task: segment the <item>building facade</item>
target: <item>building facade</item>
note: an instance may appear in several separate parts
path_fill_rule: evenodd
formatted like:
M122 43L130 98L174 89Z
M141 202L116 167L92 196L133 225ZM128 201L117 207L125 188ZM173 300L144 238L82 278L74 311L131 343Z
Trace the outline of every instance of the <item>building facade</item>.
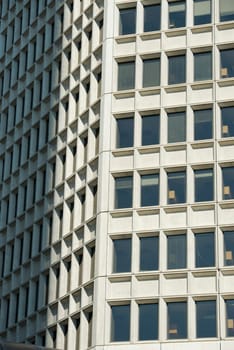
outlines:
M234 3L230 0L37 0L7 1L1 2L0 103L1 124L0 141L1 186L0 263L0 339L15 342L25 342L58 349L141 350L186 350L232 350L234 346L234 83Z

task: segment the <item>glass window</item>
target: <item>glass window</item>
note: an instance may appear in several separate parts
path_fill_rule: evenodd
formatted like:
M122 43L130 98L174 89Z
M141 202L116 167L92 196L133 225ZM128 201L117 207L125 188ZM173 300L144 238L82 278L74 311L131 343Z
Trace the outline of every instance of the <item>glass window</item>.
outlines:
M234 77L234 49L226 49L220 51L221 59L221 69L220 74L221 78L225 78ZM234 5L234 2L233 3Z
M150 304L139 304L139 340L153 340L158 339L158 304L156 303Z
M226 308L226 336L229 337L233 337L234 335L234 300L232 299L228 299L230 300L225 300Z
M229 0L220 0L220 21L229 21L234 20L234 2Z
M224 234L224 265L227 266L234 265L234 231L226 231L222 234Z
M194 0L194 25L199 25L206 24L211 22L211 0Z
M123 208L127 208L132 207L132 193L133 181L132 176L127 176L123 177L115 178L115 209Z
M186 14L186 10L185 1L178 1L174 2L169 2L169 28L174 28L185 27Z
M215 265L215 242L214 233L212 232L210 233L199 233L195 234L195 255L196 259L195 264L196 267L211 267Z
M199 81L212 79L212 53L210 52L202 52L198 53L195 53L194 56L194 81Z
M148 115L146 116L142 116L142 144L143 146L155 144L159 144L160 134L160 116L158 115Z
M140 271L147 271L158 270L159 252L159 239L156 235L155 237L140 237Z
M168 339L176 339L187 338L187 303L185 302L169 302L168 304L167 302L168 319L167 323L168 327L167 334Z
M195 200L196 202L207 201L212 201L214 198L214 194L213 173L213 169L201 169L199 170L194 170L195 180Z
M197 301L196 304L196 320L197 338L214 337L216 337L216 301L212 300L205 300L203 301Z
M159 175L157 174L149 174L145 175L141 175L141 206L153 206L158 205L159 201Z
M232 106L228 107L225 107L221 108L222 127L222 137L233 137L234 135L234 107Z
M144 59L143 62L143 85L144 89L146 87L156 86L160 85L160 59L158 58L154 58L150 59Z
M167 238L168 249L167 260L167 265L168 269L177 269L186 268L186 251L187 253L186 244L186 235L169 235Z
M113 242L114 253L113 256L113 272L116 273L130 272L131 270L131 241L130 237L125 239L115 239Z
M151 5L145 5L144 8L144 32L155 31L160 30L161 24L161 5L159 4L153 4Z
M194 140L200 140L211 139L213 136L213 113L212 109L206 109L204 110L198 110L194 111Z
M168 143L179 142L184 142L186 139L186 117L185 112L178 112L174 113L168 113Z
M132 7L134 8L120 9L119 14L120 12L120 14L119 33L119 35L123 35L134 34L136 31L136 8Z
M129 341L130 337L130 305L116 305L111 307L112 312L111 333L111 341L115 342L120 341Z
M131 62L126 62L118 63L118 90L121 90L134 89L135 85L135 62L133 61L129 61Z
M125 118L117 119L117 128L116 147L118 148L131 147L133 146L134 132L134 118L132 117L128 117L130 118Z
M168 83L169 85L173 84L177 84L184 83L186 79L186 70L185 55L180 55L178 56L169 56L168 59L169 64L168 77Z
M186 201L186 173L184 172L171 172L173 173L168 173L168 204L183 203Z
M226 168L222 168L223 180L223 199L233 199L234 197L234 167L224 167Z

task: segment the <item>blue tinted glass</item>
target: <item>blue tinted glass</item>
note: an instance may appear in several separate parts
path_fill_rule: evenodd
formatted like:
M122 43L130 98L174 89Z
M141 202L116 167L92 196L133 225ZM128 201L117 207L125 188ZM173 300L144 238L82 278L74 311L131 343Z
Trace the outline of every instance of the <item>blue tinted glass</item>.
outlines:
M139 340L151 340L158 339L158 304L140 304L139 307Z
M176 269L185 268L186 266L186 255L187 251L186 246L186 236L184 235L173 235L167 237L168 245L168 252L167 256L168 264L168 269Z
M112 306L112 314L111 341L129 341L130 335L130 305L115 305L117 306Z
M221 74L222 78L234 77L234 49L225 49L227 50L223 50L219 53L221 53Z
M141 178L141 206L151 206L158 205L159 201L159 175L157 174L150 174L148 175L142 175Z
M186 173L184 172L176 172L174 173L168 173L168 204L184 203L186 200Z
M232 106L228 107L224 107L221 109L222 119L222 137L233 137L234 135L234 107Z
M120 9L120 19L119 34L121 35L134 34L136 31L136 8L130 8L126 9Z
M131 270L131 240L130 238L128 239L117 239L113 241L114 248L113 265L113 272L115 273L130 272Z
M211 139L213 136L213 113L212 109L207 109L205 110L200 110L194 111L194 139L197 140Z
M156 86L160 85L160 59L158 58L154 58L156 59L151 59L143 60L143 87L149 87Z
M196 304L196 311L197 315L196 319L197 331L197 338L212 337L216 337L216 301L211 300L213 301L197 301Z
M169 2L169 28L173 28L184 27L185 25L186 16L185 5L185 1L177 1L175 2Z
M168 312L168 339L176 339L187 338L187 303L185 302L172 302L167 304Z
M223 199L230 199L234 198L234 180L233 182L234 176L234 167L226 167L222 169L223 177Z
M220 0L220 21L230 21L234 20L234 2L230 0Z
M224 265L227 266L234 265L234 231L228 231L224 232Z
M118 66L118 90L124 90L133 89L135 86L135 63L134 61L132 62L127 62L119 63Z
M195 240L196 260L196 267L211 267L215 265L215 244L214 233L197 233L195 236Z
M233 337L234 335L234 329L233 325L234 315L234 300L232 299L225 301L226 305L226 317L227 323L226 332L226 336L231 337Z
M117 119L117 148L132 147L133 145L134 125L134 120L132 117L130 118Z
M198 53L194 54L194 81L199 81L212 79L212 56L211 52L200 52L202 53Z
M168 58L169 64L168 79L168 83L169 85L174 84L184 83L186 79L185 78L186 76L185 71L186 73L185 60L185 56L183 55L179 55L181 56L172 56Z
M199 25L206 24L211 22L211 0L194 0L194 25Z
M127 208L132 207L132 176L129 176L125 177L115 178L115 207L116 209L123 208Z
M158 247L159 241L158 237L141 237L140 240L140 269L141 271L145 271L158 270L159 246Z
M194 170L195 176L195 201L211 201L214 199L213 196L213 190L214 186L213 181L213 169L203 169L199 170Z
M186 140L186 117L185 112L177 112L175 113L169 113L168 116L168 143L178 142L182 142Z
M160 124L160 117L157 115L151 115L149 116L143 116L142 119L142 145L146 145L159 144Z
M161 10L161 5L159 4L154 4L152 5L144 6L144 32L155 31L160 30Z

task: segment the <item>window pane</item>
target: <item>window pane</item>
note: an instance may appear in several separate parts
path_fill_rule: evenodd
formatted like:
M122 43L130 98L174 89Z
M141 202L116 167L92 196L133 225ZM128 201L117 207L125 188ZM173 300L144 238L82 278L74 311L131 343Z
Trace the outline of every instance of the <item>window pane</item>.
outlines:
M211 0L194 0L194 25L199 25L209 23L211 22Z
M213 186L214 188L213 181L213 169L203 169L199 170L195 170L194 172L195 176L195 200L196 202L205 201L211 201L214 199L213 196Z
M173 235L167 237L168 247L168 258L167 256L168 264L168 269L176 269L185 268L186 266L186 236L184 235Z
M234 135L234 108L232 105L231 107L227 107L221 108L222 124L222 137L233 137Z
M223 78L234 77L234 49L225 49L227 50L223 50L219 53L221 53L221 73L220 71L221 78Z
M140 240L140 269L141 271L145 271L158 270L159 247L159 238L157 237L141 237Z
M168 143L179 142L184 142L186 139L186 123L185 112L178 112L176 113L169 113L168 116Z
M184 203L186 200L186 176L185 172L177 172L173 173L168 173L168 204L180 203Z
M150 174L148 175L142 175L141 178L141 206L149 206L158 205L159 201L159 175L157 174Z
M185 19L186 15L185 8L185 1L178 1L176 2L170 2L169 5L169 28L173 28L184 27L185 25Z
M220 0L220 21L229 21L234 20L234 2L229 0Z
M144 6L144 32L146 32L160 30L161 24L160 26L161 14L161 8L160 4L154 4L152 5Z
M169 302L171 303L167 303L168 313L168 339L176 339L187 338L187 303L185 302Z
M168 58L169 63L168 82L169 86L171 84L175 84L184 83L185 81L185 56L183 55L179 55L181 56L172 56Z
M131 116L130 118L117 119L117 140L116 144L117 148L130 147L134 146L133 145L134 129L134 120Z
M160 124L160 119L159 115L151 115L147 116L143 116L142 119L142 145L144 146L146 145L159 144Z
M140 304L139 307L139 340L151 340L158 339L158 304L154 303L156 304Z
M230 199L234 198L234 167L226 167L222 169L223 177L223 199Z
M196 320L197 334L197 338L212 337L216 337L216 301L211 300L213 301L197 301L196 304Z
M119 34L121 35L134 34L136 31L136 8L130 8L126 9L120 9L120 17Z
M153 59L149 59L143 60L143 87L147 87L156 86L160 85L160 60L159 58L155 58Z
M135 62L124 62L118 64L118 90L122 90L133 89L135 86Z
M227 266L234 265L234 231L228 231L224 232L224 265Z
M112 306L112 318L111 337L111 341L129 341L130 337L130 305L115 305L117 306Z
M211 267L215 265L215 244L214 233L198 233L196 234L195 235L195 239L196 259L196 267Z
M207 80L212 79L212 56L211 52L201 52L203 53L198 53L194 54L194 81L196 81Z
M116 178L115 181L115 207L116 209L121 208L127 208L132 207L132 176L127 176L125 177Z
M200 110L194 111L194 139L197 140L211 139L213 136L213 113L212 109L207 109L205 110Z
M117 239L113 241L114 252L113 259L113 272L115 273L130 272L131 270L131 240L130 238L128 239Z
M229 337L233 337L234 335L234 300L232 299L225 301L226 307L226 336Z

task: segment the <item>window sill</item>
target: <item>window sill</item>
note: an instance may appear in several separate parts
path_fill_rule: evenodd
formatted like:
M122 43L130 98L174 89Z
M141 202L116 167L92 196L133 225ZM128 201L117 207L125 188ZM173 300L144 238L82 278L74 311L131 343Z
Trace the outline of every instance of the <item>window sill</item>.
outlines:
M223 200L221 200L223 201L219 203L220 208L223 209L230 209L228 208L233 209L234 207L234 198L231 199Z
M227 146L234 145L234 137L228 137L218 140L219 145L222 146Z
M197 149L206 148L213 147L214 145L214 141L212 140L209 141L205 140L197 140L199 141L194 141L194 142L190 144L192 148L193 149Z
M185 212L187 211L187 209L188 205L185 203L175 203L173 204L169 204L163 208L166 213Z
M225 266L220 268L221 273L224 275L234 275L234 265L232 266Z
M194 204L191 205L192 210L194 211L198 211L213 210L215 209L215 203L213 201L207 202L209 201L205 201L203 202L198 202Z
M191 271L193 276L196 277L216 276L216 267L197 267L196 269Z
M223 30L228 29L234 28L234 21L227 21L225 22L219 22L221 23L217 24L217 28L220 30L225 29Z
M192 29L191 27L191 32L194 33L198 33L211 32L212 30L212 24L205 24L201 25L195 25Z
M206 80L208 81L200 81L192 83L191 86L192 90L206 89L214 87L213 86L213 82L210 80Z
M112 151L113 156L118 157L133 155L134 154L134 150L131 146L131 148L120 148Z
M167 271L163 274L166 279L172 279L187 278L187 272L186 268L180 268L182 269L177 268L175 269L167 269Z
M161 38L161 34L160 31L153 31L149 32L145 32L141 34L140 33L140 38L143 40L160 39Z
M132 208L125 208L121 209L115 209L115 210L110 212L110 214L113 218L124 217L128 217L132 216Z
M141 216L146 215L159 214L160 210L158 207L160 205L157 205L153 206L147 206L136 209L137 213Z
M121 273L114 273L110 276L108 276L108 280L111 282L126 282L131 281L131 272L123 272Z
M165 86L165 91L169 93L174 92L181 92L186 91L186 84L184 83L180 83L182 84L173 84Z
M143 88L139 90L138 91L141 96L157 95L160 94L160 87L156 86L157 87L149 87Z
M232 86L234 85L234 77L230 77L228 78L223 78L222 80L218 80L217 83L219 87Z
M165 31L166 36L169 37L174 37L184 35L186 34L186 28L182 27L183 28L178 28L179 27L175 28L172 28Z
M131 90L123 90L116 92L113 93L113 96L117 99L131 98L134 97L135 93L135 90L133 89L129 89Z
M138 152L141 154L146 154L159 153L160 151L160 146L158 145L149 145L145 146L142 146L138 148Z
M176 143L173 143L164 145L164 149L169 152L182 150L186 150L187 145L186 144L185 142L180 142Z
M135 42L136 40L136 34L130 34L128 35L122 35L115 38L116 42L119 43L124 43Z
M141 281L145 280L143 281L152 280L158 280L159 278L159 271L157 270L152 270L150 271L141 271L136 273L135 276L137 280Z

